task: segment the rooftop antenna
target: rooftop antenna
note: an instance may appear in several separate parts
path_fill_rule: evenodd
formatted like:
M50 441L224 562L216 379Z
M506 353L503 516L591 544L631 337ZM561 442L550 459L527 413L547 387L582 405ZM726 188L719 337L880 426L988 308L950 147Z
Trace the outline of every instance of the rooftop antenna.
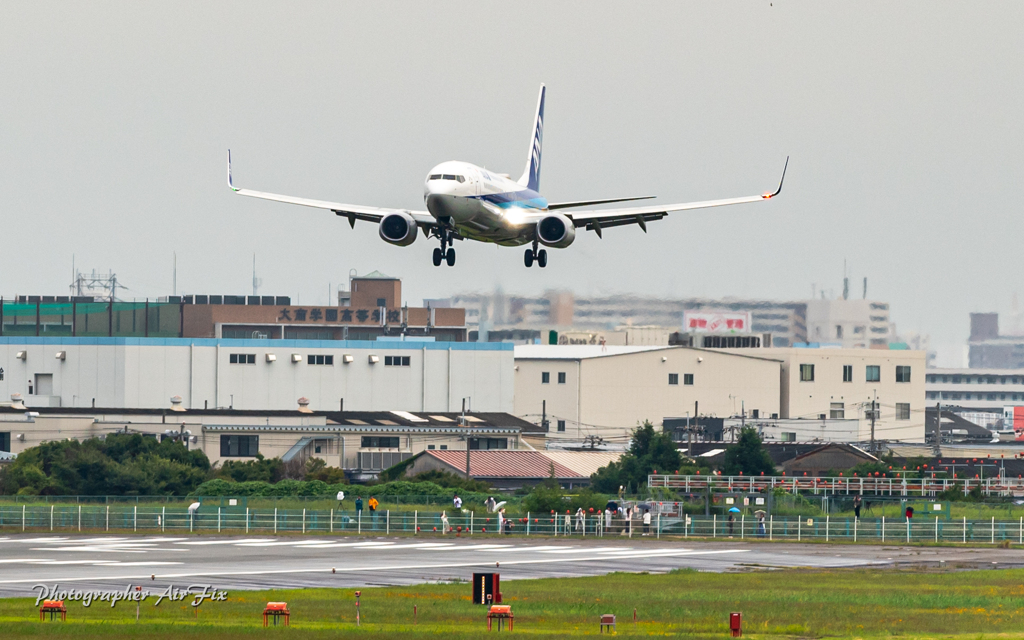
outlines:
M867 277L864 277L863 282L863 298L866 299L867 297Z
M253 261L253 278L252 282L253 288L253 296L258 296L258 289L262 283L262 279L257 278L256 271L256 255L254 252Z
M849 281L847 269L847 263L844 258L844 267L843 290L843 299L848 301L849 297Z

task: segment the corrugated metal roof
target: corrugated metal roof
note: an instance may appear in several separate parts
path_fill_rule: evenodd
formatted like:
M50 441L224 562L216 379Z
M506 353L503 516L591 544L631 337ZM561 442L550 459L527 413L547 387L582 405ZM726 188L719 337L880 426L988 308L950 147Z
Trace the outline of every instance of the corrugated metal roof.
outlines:
M622 452L594 452L560 451L545 450L540 452L548 458L574 471L583 476L589 476L596 472L599 468L607 466L610 462L616 462L622 456Z
M572 360L628 354L668 349L677 347L665 345L641 346L630 346L616 345L612 346L590 345L515 345L514 355L516 359L565 359Z
M578 478L589 477L589 474L581 474L555 461L538 451L514 450L471 450L470 475L479 478L548 478L553 464L556 478ZM466 450L429 450L424 453L437 459L454 468L459 472L465 473L466 461Z

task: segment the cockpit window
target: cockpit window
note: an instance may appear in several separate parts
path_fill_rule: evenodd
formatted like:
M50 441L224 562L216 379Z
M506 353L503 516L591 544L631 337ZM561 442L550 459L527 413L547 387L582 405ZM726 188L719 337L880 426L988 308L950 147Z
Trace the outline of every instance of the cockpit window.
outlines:
M461 175L447 174L433 174L429 176L428 180L446 180L457 181L461 183L465 181L465 177Z
M439 180L443 178L442 174L433 174L429 176L429 180Z

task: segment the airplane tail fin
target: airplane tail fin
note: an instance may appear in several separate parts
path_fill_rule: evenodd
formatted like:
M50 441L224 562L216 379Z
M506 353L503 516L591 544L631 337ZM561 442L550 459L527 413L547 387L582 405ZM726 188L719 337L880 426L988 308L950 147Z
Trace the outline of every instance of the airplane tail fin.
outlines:
M541 84L536 113L526 167L523 175L519 178L518 183L534 191L539 191L539 179L541 164L545 89L545 85Z

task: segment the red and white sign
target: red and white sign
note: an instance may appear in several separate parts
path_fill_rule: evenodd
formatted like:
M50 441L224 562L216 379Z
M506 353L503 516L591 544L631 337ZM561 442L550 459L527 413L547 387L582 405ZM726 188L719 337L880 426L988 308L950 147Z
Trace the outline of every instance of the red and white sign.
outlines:
M1010 428L1015 432L1015 441L1024 441L1024 406L1004 406L1004 412L1003 429Z
M684 331L698 333L751 333L751 312L716 312L694 311L684 311L683 318Z

